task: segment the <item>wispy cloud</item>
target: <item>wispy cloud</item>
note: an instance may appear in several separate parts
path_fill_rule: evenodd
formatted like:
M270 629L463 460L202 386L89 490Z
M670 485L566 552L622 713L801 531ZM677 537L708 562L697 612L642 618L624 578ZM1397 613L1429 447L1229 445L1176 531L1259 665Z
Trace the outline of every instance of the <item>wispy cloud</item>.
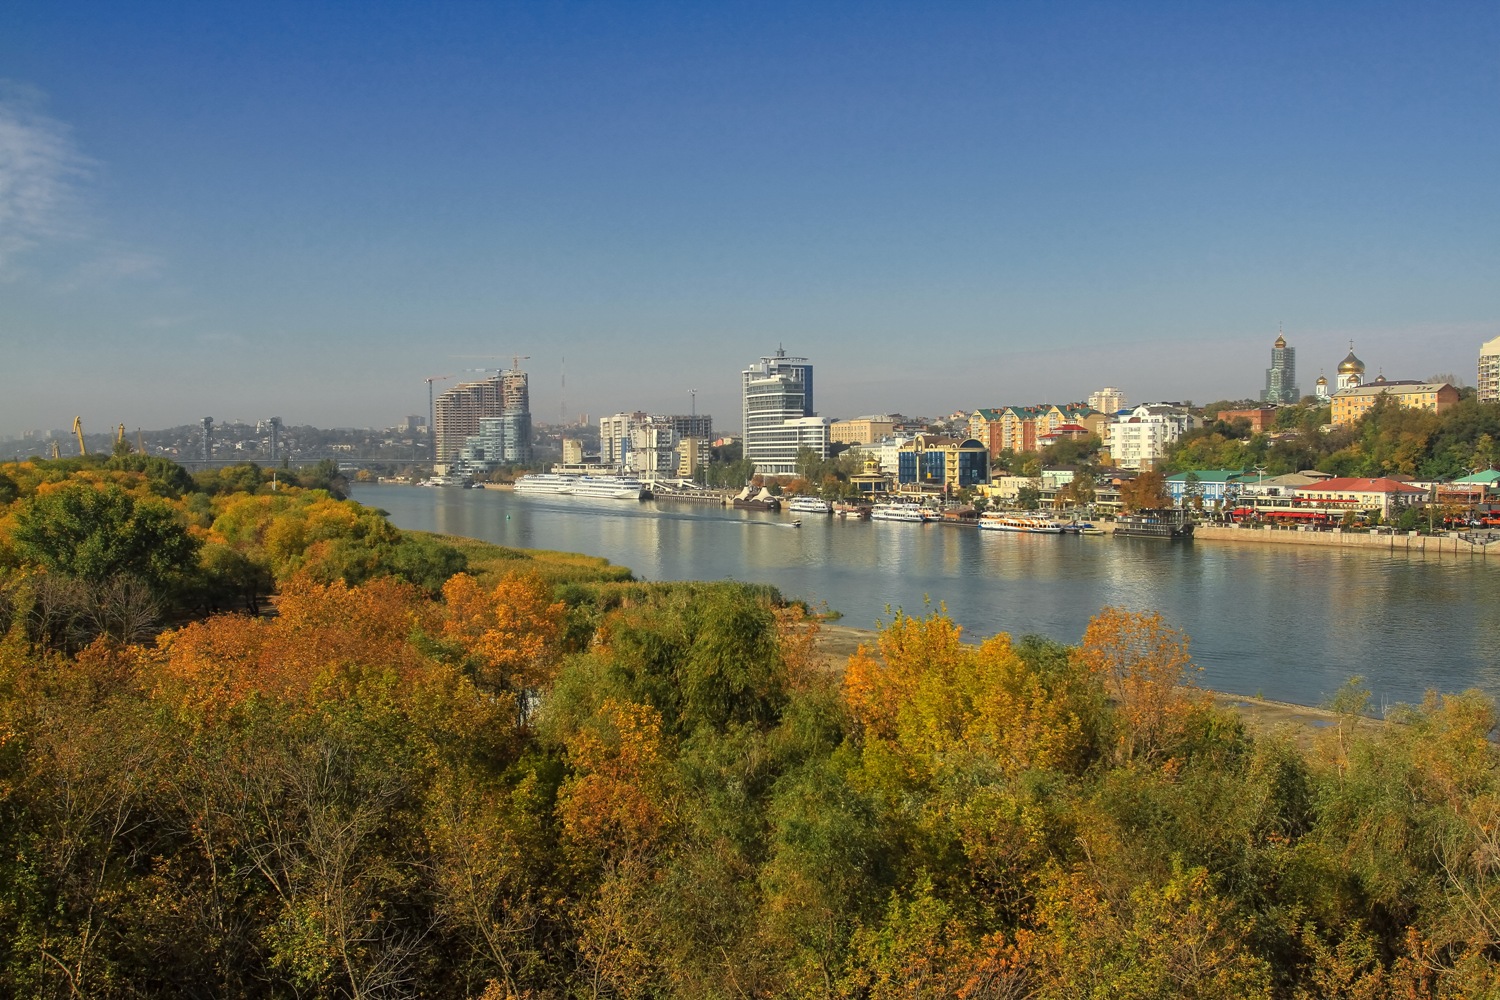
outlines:
M84 233L83 217L78 202L78 185L88 174L92 165L75 147L69 127L41 112L39 95L33 90L0 81L0 278L10 277L22 255L46 244L80 238Z

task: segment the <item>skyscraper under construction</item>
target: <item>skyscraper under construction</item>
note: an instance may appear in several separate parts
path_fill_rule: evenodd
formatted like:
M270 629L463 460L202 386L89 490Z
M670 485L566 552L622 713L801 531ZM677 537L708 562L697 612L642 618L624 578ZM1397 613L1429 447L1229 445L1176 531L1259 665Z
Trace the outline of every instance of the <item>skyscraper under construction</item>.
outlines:
M456 461L467 439L484 431L498 432L511 454L496 457L500 462L523 463L531 460L531 432L527 373L516 369L499 371L485 380L455 386L439 395L434 404L434 436L437 462L441 464ZM482 428L482 421L490 426Z

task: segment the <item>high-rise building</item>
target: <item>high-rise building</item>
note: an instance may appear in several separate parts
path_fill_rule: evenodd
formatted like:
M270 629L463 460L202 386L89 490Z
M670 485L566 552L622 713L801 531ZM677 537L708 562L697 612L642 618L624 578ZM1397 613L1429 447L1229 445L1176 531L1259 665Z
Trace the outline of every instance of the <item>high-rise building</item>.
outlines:
M1261 394L1261 401L1274 404L1291 404L1300 401L1300 393L1296 384L1295 365L1295 349L1288 346L1284 336L1279 334L1273 346L1271 354L1271 367L1266 370L1265 387Z
M764 357L742 372L742 420L744 457L754 463L756 473L763 475L796 475L798 454L804 448L810 449L822 459L829 453L830 420L815 416L813 404L813 366L804 358L788 357L784 349L779 348L774 356Z
M1092 409L1111 416L1126 406L1126 398L1121 390L1115 387L1105 387L1089 395L1087 405Z
M1481 345L1478 363L1477 398L1480 402L1500 402L1500 336Z
M434 435L437 463L456 461L470 436L480 435L482 419L509 417L506 427L498 437L490 441L515 441L516 451L488 461L500 464L524 463L531 461L531 437L527 373L516 369L498 372L486 380L458 385L442 393L434 402Z

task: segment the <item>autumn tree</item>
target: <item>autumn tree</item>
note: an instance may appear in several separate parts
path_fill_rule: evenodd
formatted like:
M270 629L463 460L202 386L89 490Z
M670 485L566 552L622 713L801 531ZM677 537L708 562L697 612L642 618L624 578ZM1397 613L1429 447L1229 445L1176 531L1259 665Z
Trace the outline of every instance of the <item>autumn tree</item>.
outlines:
M1117 759L1164 762L1182 750L1209 705L1206 696L1191 686L1199 670L1189 657L1187 637L1166 625L1158 612L1132 612L1119 607L1107 607L1090 620L1076 654L1079 665L1103 683L1120 711Z

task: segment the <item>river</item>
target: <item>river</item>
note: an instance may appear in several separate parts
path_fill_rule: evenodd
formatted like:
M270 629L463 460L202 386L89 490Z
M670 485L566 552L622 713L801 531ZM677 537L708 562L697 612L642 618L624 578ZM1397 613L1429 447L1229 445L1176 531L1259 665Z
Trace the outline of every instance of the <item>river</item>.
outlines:
M774 584L786 595L841 612L843 625L873 628L896 607L915 615L941 603L970 636L1037 633L1074 644L1092 615L1106 604L1161 612L1170 625L1188 634L1204 687L1306 705L1323 704L1352 674L1364 675L1376 711L1394 703L1419 701L1428 689L1451 692L1474 688L1500 699L1500 564L1470 557L1428 557L1307 547L1074 536L1028 536L935 524L851 521L803 514L801 530L789 527L790 516L668 501L630 502L516 495L508 491L358 485L353 498L388 512L397 527L477 538L512 547L562 550L602 556L648 580L736 580Z

